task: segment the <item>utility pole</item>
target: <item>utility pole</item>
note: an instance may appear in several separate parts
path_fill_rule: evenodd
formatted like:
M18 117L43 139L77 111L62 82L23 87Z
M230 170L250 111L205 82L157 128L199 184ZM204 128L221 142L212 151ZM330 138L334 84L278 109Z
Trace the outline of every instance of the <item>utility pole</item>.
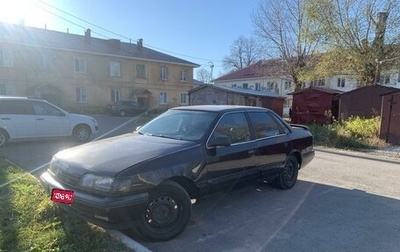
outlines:
M213 62L209 62L210 66L210 78L209 83L211 83L213 76L213 70L214 66Z

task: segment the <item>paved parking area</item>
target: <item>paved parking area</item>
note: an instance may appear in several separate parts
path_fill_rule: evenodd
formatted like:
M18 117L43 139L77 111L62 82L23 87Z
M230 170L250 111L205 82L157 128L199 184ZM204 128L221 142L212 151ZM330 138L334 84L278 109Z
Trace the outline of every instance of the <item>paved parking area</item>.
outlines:
M193 205L193 215L190 225L181 235L170 241L152 243L141 240L134 234L128 231L124 233L152 251L293 251L397 251L400 246L400 159L382 158L354 152L329 150L319 148L311 164L300 171L299 182L292 190L285 191L277 190L263 183L250 182L244 183L232 190L211 195ZM0 150L0 155L9 159L28 171L32 170L49 161L52 154L58 150L75 144L66 140L15 143ZM100 129L105 133L112 129L117 129L109 135L127 133L136 127L134 118L126 118L99 116Z

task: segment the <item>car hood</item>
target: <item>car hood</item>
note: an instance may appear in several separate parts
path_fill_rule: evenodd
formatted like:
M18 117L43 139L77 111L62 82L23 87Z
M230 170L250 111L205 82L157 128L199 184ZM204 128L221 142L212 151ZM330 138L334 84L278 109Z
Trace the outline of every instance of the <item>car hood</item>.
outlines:
M62 166L66 168L66 172L74 176L80 176L88 172L104 175L113 176L134 165L173 153L190 147L198 144L194 142L157 137L130 133L89 143L64 150L59 152L54 156L53 161L64 163Z

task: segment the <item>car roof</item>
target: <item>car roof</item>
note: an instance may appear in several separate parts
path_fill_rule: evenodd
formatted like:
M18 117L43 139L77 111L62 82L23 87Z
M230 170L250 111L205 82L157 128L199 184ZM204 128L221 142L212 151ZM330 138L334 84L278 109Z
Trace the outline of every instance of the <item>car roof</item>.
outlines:
M250 106L232 105L193 105L191 106L183 106L172 108L174 110L186 110L207 111L218 112L235 111L248 111L250 110L269 111L269 109L261 107Z
M12 96L0 96L0 100L31 100L40 101L44 101L43 99L37 98L28 97Z

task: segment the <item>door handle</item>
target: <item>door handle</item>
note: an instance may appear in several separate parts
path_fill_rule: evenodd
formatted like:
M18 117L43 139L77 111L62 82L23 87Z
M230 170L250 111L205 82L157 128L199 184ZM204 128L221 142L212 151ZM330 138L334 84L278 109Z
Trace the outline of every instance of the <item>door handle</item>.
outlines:
M1 118L1 120L11 120L11 118Z
M254 155L252 154L255 154L255 150L250 150L249 149L248 154Z
M38 118L35 120L42 121L45 119L43 118Z

